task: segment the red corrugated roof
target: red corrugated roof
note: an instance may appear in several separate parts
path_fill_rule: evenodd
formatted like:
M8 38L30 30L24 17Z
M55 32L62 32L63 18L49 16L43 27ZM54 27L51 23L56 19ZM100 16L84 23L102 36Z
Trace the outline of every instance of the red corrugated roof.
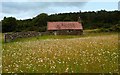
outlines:
M76 30L83 29L82 24L78 22L48 22L48 30L65 30L69 29L69 30L73 29Z

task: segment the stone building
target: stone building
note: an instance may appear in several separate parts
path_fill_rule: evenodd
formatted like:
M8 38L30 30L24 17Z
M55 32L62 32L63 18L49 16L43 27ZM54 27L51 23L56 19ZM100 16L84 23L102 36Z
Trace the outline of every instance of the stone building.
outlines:
M47 28L48 32L52 33L50 34L59 35L79 35L83 34L83 28L81 22L48 22L47 24Z

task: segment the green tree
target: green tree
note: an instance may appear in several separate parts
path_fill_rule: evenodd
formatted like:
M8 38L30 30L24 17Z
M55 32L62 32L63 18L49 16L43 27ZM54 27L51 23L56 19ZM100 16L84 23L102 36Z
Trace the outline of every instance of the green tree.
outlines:
M70 16L71 15L66 15L66 18L65 16L64 21L72 21L72 20Z
M33 21L34 22L34 26L40 27L47 26L48 16L46 13L43 13L41 14L36 17L35 18Z
M15 18L13 17L7 17L9 18L4 17L4 19L2 21L2 32L11 32L16 30L17 22Z

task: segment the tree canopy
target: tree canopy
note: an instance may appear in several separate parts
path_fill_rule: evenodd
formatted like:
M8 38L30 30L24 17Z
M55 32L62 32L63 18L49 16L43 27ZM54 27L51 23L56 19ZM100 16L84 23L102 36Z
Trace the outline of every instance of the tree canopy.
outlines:
M45 13L42 13L35 17L31 19L20 20L16 20L16 18L12 17L4 17L4 19L2 21L2 32L11 32L26 31L42 31L40 32L46 31L47 26L47 22L49 21L53 22L51 21L78 21L78 18L81 17L84 30L85 29L111 29L113 30L118 29L119 31L120 25L120 11L110 11L100 10L102 11L98 11L94 12L96 11L80 12L82 11L78 12L62 13L57 14L53 14L49 15Z

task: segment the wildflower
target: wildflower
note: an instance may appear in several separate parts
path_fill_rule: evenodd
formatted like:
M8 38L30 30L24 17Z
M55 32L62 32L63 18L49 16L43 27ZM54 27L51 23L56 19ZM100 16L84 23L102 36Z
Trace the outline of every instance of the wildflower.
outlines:
M66 68L65 72L68 72L69 68Z

